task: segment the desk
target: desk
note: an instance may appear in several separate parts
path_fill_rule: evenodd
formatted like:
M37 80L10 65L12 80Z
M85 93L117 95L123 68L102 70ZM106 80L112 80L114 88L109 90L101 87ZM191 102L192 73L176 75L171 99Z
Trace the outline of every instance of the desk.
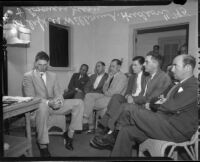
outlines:
M34 99L28 102L24 102L15 104L10 106L3 107L3 119L7 119L21 114L25 114L26 124L26 136L28 137L18 137L7 135L4 136L4 142L7 142L10 146L10 148L8 150L4 151L4 156L7 157L16 157L20 156L24 154L26 156L32 156L32 149L31 136L30 117L30 112L37 109L39 107L40 99L36 98L34 98Z

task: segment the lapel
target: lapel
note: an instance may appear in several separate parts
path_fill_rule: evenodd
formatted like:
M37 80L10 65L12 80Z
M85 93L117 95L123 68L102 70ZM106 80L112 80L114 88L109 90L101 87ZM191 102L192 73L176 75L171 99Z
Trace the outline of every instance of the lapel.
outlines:
M130 86L131 92L131 94L135 93L135 92L137 88L137 80L138 74L134 74L132 78L133 78L131 81L132 86Z
M155 86L154 85L158 83L159 80L157 79L161 73L161 69L160 71L159 69L155 75L152 80L150 80L150 82L148 84L147 90L146 94L147 94L151 93L153 89ZM148 80L152 78L151 77L147 77L150 78Z
M194 78L194 76L191 77L182 83L181 83L172 91L170 96L168 97L171 98L173 97L174 98L178 93L179 88L182 87L184 91L184 89L185 85L192 81Z
M106 78L106 74L105 72L99 83L96 89L101 88L103 85ZM97 76L96 74L95 81L97 77Z

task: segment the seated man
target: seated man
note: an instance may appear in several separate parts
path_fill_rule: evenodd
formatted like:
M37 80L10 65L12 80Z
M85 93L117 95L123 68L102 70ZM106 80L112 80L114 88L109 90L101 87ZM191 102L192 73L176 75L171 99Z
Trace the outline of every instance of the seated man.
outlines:
M79 99L83 99L84 97L84 88L87 83L89 80L89 78L87 74L88 70L88 65L86 64L82 64L80 68L80 69L79 73L74 73L72 76L68 86L68 87L69 88L64 90L63 98L66 99L72 99L74 98Z
M83 130L87 130L89 129L89 125L92 125L92 121L88 119L90 119L94 109L95 107L97 110L106 109L107 106L111 98L114 94L124 94L127 82L127 77L120 71L121 65L121 61L117 59L113 59L111 62L110 66L110 70L109 75L103 87L103 93L87 93L85 97L84 102L85 110L84 108L83 126Z
M137 56L133 58L132 63L132 67L134 74L129 78L127 90L126 89L125 95L117 94L113 95L107 107L107 110L105 114L100 121L100 125L106 129L114 130L115 124L115 123L117 120L123 109L120 109L123 107L120 107L121 104L126 102L128 103L132 103L132 98L139 95L144 93L144 91L146 84L147 79L147 75L144 71L143 73L143 65L145 60L144 57L140 56Z
M196 62L194 57L189 55L184 54L178 56L174 58L173 63L172 72L174 73L174 77L180 82L172 87L165 97L155 103L160 105L154 106L154 112L149 109L140 109L137 105L131 106L126 106L123 113L120 117L118 125L119 132L111 154L111 156L132 156L132 146L136 144L144 141L149 138L168 141L177 142L183 142L191 139L192 135L196 132L198 125L198 116L197 95L198 83L197 79L193 75L193 73ZM134 155L137 156L137 154Z
M75 130L82 130L82 121L84 106L83 101L79 99L75 99L63 100L61 92L59 85L57 81L56 74L49 71L47 71L49 59L49 56L44 52L42 51L37 54L35 58L34 69L24 74L23 83L23 91L25 96L30 97L36 97L41 98L41 102L38 109L36 110L35 117L36 121L37 141L39 145L40 153L42 157L49 157L50 155L48 148L49 141L48 130L47 126L49 115L54 114L62 114L64 115L70 111L71 109L72 119L68 129L68 132L65 132L64 136L66 140L65 148L72 150L73 149L72 142L73 135Z
M145 59L144 68L145 66L145 71L149 73L150 75L147 79L146 85L142 91L138 96L128 95L127 99L127 103L121 103L119 109L121 110L117 117L115 119L113 123L111 119L111 124L108 125L109 129L104 128L102 132L103 132L103 135L99 136L100 135L95 136L90 142L92 146L97 147L97 145L104 146L110 146L110 143L107 143L108 139L112 141L114 137L112 133L114 133L115 125L116 122L121 113L125 108L126 105L131 107L132 106L136 105L144 109L146 106L148 109L151 99L159 96L170 86L171 82L170 78L169 77L165 72L160 69L162 62L162 56L156 53L148 53ZM115 107L115 111L118 108L114 106L113 110Z
M96 63L95 72L95 74L91 75L89 79L89 80L85 86L84 91L86 93L103 93L103 86L108 76L108 75L105 71L105 63L101 61L100 61Z

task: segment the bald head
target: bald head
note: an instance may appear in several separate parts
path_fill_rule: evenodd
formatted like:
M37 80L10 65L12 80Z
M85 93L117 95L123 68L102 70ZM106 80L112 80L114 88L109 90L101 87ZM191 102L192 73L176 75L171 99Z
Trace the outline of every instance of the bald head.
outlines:
M179 55L174 58L172 66L172 71L174 74L175 79L179 80L180 81L185 79L193 75L193 71L195 67L196 63L195 58L192 56L185 54L181 54L183 55Z

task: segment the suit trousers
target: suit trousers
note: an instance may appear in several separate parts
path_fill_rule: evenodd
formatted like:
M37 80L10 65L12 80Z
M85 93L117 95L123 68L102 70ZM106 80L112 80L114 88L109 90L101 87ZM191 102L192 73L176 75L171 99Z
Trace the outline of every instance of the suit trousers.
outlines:
M92 125L93 121L92 122L92 117L91 117L94 109L95 110L99 110L106 109L109 102L111 98L112 97L108 97L103 94L99 93L88 93L85 95L84 102L84 111L83 115L84 119L83 118L83 123L89 123L89 125Z
M114 94L116 95L113 95L107 107L107 110L105 114L101 120L100 119L100 123L105 127L107 127L111 130L114 130L115 126L115 124L117 120L122 112L124 107L121 107L122 103L125 103L126 101L125 97L124 96L119 94Z
M111 156L131 156L132 154L132 146L136 144L136 143L140 143L147 139L147 138L151 138L161 140L176 142L182 142L186 140L186 137L185 137L175 128L171 125L168 121L169 116L160 112L153 112L135 104L123 104L124 110L117 123L117 127L120 130L115 143L114 147L112 151Z
M47 144L49 143L48 128L48 121L49 115L57 114L64 115L65 115L71 112L72 116L70 124L68 129L75 130L82 130L82 122L84 107L83 101L80 99L66 99L68 100L64 100L64 104L63 105L60 109L56 110L54 110L48 106L44 100L40 103L38 110L36 110L36 125L37 135L38 133L37 139L39 144Z

